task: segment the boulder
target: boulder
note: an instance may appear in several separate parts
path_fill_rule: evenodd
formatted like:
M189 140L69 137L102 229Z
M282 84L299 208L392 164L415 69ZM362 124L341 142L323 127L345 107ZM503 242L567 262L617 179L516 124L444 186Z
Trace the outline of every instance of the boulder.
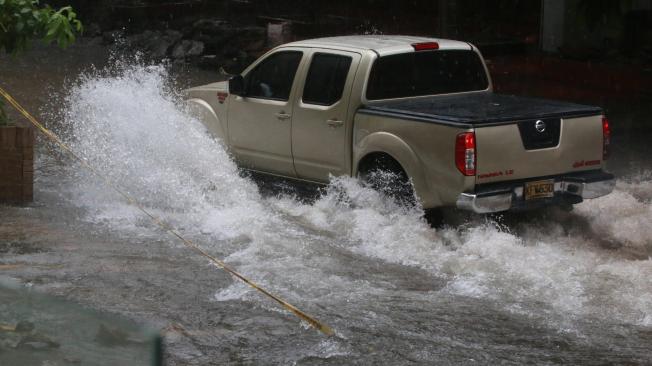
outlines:
M217 56L219 55L203 55L199 60L198 65L203 68L210 69L216 69L220 67L221 66L223 66L224 62L223 58L219 57Z
M178 59L189 57L193 57L200 56L204 51L204 43L194 40L182 40L173 48L172 55L173 58Z
M226 21L221 19L201 19L192 24L193 29L197 31L203 32L209 34L219 34L224 32L224 30L230 28L230 24Z
M162 33L156 33L151 36L151 38L147 39L145 43L144 48L149 55L154 58L159 59L164 58L168 53L172 45L173 45L180 41L183 35L180 32L172 30L168 30Z
M126 46L132 49L140 50L153 59L161 59L167 56L172 46L180 41L182 37L182 33L174 30L156 31L147 30L142 33L130 36L126 40Z
M104 45L111 45L120 40L124 38L125 35L123 30L114 30L112 31L107 31L102 33L102 37Z
M89 25L85 26L84 33L85 36L90 37L95 37L102 36L102 31L100 27L97 23L90 23Z
M193 23L192 39L204 43L207 52L219 54L229 53L229 51L236 50L257 51L264 47L267 35L266 27L250 26L236 26L222 19L203 19Z

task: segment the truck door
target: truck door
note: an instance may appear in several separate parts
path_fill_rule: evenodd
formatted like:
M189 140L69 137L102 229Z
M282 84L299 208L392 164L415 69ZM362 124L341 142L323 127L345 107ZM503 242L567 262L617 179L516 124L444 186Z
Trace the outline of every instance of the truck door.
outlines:
M289 176L296 176L293 164L291 146L292 112L296 81L295 76L300 65L304 54L301 49L290 49L286 48L273 53L262 60L244 75L245 97L234 96L229 105L228 114L228 127L229 141L236 159L240 164L248 168Z
M314 48L308 55L310 61L303 85L297 98L293 111L292 147L295 169L299 177L310 180L327 182L330 174L337 176L349 173L352 125L353 114L349 111L351 91L361 56L357 53Z

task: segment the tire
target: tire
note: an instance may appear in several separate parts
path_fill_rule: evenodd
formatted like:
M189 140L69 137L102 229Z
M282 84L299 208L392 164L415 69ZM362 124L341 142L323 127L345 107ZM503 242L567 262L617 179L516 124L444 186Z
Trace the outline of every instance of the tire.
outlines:
M409 177L399 163L389 156L379 154L364 160L358 172L358 178L366 185L386 196L395 200L399 205L411 208L415 207L417 202L412 183Z

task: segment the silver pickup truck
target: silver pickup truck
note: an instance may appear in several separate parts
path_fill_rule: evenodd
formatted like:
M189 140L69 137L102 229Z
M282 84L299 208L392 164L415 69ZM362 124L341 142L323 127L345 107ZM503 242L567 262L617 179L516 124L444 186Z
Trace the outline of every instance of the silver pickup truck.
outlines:
M274 48L227 82L218 82L186 90L188 103L212 133L224 142L239 165L260 172L319 183L327 183L330 176L356 176L372 182L376 172L390 172L395 179L373 184L378 189L406 185L410 188L387 192L415 197L424 208L452 206L478 213L486 213L537 207L551 204L570 205L611 193L615 177L603 170L610 143L610 126L600 108L563 102L495 94L483 59L477 48L470 43L451 40L401 36L346 36L298 41Z

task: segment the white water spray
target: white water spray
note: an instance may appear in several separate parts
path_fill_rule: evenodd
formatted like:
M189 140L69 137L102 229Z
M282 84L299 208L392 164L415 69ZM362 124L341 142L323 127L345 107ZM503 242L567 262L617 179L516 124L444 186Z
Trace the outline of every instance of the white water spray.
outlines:
M94 166L122 185L129 193L188 234L205 238L201 244L227 255L227 259L247 275L287 297L289 301L322 303L354 317L365 311L365 298L372 296L414 296L410 289L394 288L386 279L355 268L383 263L419 270L432 281L441 280L445 286L429 289L428 295L486 299L511 312L550 320L553 328L582 317L652 327L652 261L645 256L652 254L652 184L649 176L636 181L620 181L612 195L578 205L573 214L546 214L542 222L525 220L512 232L491 221L480 218L461 227L434 229L428 226L418 210L406 210L350 178L335 178L324 195L312 204L301 203L290 197L263 197L253 182L241 176L220 142L210 137L199 121L188 115L177 95L168 86L164 67L122 66L115 75L96 73L82 77L66 99L65 122L66 140ZM78 184L70 188L70 197L87 211L88 221L105 223L117 231L148 232L138 214L94 179L81 173L74 178ZM217 300L261 301L238 282L217 291ZM567 220L585 225L586 230L567 228ZM600 244L605 239L614 245L609 249Z

